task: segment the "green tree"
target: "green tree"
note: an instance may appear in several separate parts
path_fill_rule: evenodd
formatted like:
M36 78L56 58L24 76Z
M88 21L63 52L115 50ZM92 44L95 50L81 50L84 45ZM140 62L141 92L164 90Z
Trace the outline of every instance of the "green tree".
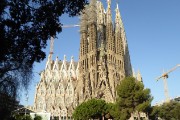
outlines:
M106 103L106 107L107 105L106 110L105 118L116 118L117 115L118 117L117 113L118 115L116 108L117 110L117 106L116 103Z
M42 117L38 115L35 115L34 119L31 119L33 118L29 115L24 115L18 114L14 114L13 117L12 116L10 120L42 120Z
M44 49L47 45L47 40L52 36L56 37L56 34L61 32L61 28L62 24L60 20L61 15L65 14L69 14L70 17L72 17L79 14L84 7L88 0L0 0L0 42L1 40L0 47L1 48L0 55L0 94L3 93L8 94L13 97L16 97L17 92L20 87L27 88L31 80L33 67L34 62L38 62L42 61L46 57L45 52L41 49Z
M165 103L161 106L158 107L158 117L162 118L166 120L179 120L180 118L180 103L173 101L169 102L171 103Z
M42 120L42 117L37 115L36 115L34 119L35 120Z
M150 94L150 90L148 89L144 89L144 85L140 82L135 79L136 78L130 77L128 77L121 81L120 85L117 86L117 96L118 94L117 103L117 112L119 116L120 117L116 116L116 118L121 120L125 120L131 117L131 113L136 112L140 113L138 112L145 112L145 113L149 112L151 105L152 98Z
M150 110L149 117L151 120L158 120L159 108L158 106L152 106Z
M84 102L78 106L77 107L74 111L73 114L73 118L76 120L85 120L98 118L101 119L105 115L107 108L106 102L104 100L96 99L93 99L89 100L85 102Z
M79 14L79 13L84 7L88 0L1 0L0 9L0 38L1 42L0 47L1 48L0 55L0 85L5 81L11 81L15 84L21 84L25 86L27 85L29 80L29 76L31 76L34 61L35 62L39 62L45 58L45 53L42 49L46 47L48 39L52 36L56 36L57 33L61 32L61 27L62 25L60 21L60 15L67 13L71 17Z
M16 120L32 120L31 116L29 115L23 115L15 114L17 115L13 115L15 116L11 119Z

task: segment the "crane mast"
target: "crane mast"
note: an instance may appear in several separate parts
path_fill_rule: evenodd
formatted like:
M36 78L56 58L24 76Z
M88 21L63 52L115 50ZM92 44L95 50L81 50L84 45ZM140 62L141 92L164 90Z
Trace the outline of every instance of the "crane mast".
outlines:
M54 38L55 37L51 36L50 41L50 46L49 59L52 60L53 51L54 47ZM71 25L63 25L62 28L67 28L77 27L81 26L77 24L73 24Z
M52 59L53 52L54 44L54 37L51 36L50 45L50 50L49 54L51 61Z
M180 68L180 64L177 64L176 66L171 69L167 72L162 71L164 72L163 73L160 77L156 78L157 81L162 78L163 80L164 85L164 89L165 97L166 97L165 102L169 102L170 100L168 90L168 86L167 82L168 74L172 72L178 68L179 66Z

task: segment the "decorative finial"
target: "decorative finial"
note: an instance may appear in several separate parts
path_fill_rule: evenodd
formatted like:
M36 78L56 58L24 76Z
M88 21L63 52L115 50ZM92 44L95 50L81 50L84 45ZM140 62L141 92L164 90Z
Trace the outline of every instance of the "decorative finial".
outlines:
M133 77L136 78L136 74L134 68L133 68L132 72L133 70Z
M56 56L56 60L58 60L58 56Z
M66 55L64 55L64 60L66 60Z
M143 82L142 79L142 77L139 69L137 75L137 80L141 82Z
M117 10L118 8L118 2L119 4L118 0L116 0Z
M111 4L111 0L107 0L108 8L110 8Z
M116 3L116 9L119 9L117 0Z

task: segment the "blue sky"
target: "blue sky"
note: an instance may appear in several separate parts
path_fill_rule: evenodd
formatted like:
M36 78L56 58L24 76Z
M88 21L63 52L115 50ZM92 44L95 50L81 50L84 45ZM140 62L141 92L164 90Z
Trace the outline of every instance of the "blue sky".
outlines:
M136 72L140 70L143 80L145 87L151 89L151 93L154 98L152 104L163 101L165 99L163 82L162 79L156 83L155 77L156 78L162 74L163 70L167 71L174 67L175 65L180 64L180 4L180 0L122 0L118 0L119 6L125 29L130 53L131 61L132 65ZM80 44L79 27L73 28L64 28L62 32L58 35L58 39L55 39L54 48L54 52L53 59L57 56L62 59L65 54L70 61L71 56L74 56L75 61L78 61L79 45ZM172 99L172 97L180 96L180 67L169 74L168 83L169 95ZM36 73L28 91L28 97L29 95L28 103L25 102L24 92L20 99L20 103L26 105L33 105L34 100L35 88L35 84L39 81L39 77ZM69 18L66 14L60 19L64 25L75 24L79 23L79 17ZM36 63L34 66L34 72L39 72L45 68L46 59L40 63ZM116 4L115 0L112 0L112 4L113 20L114 18L115 8ZM49 50L49 43L46 50L44 50L48 56ZM106 0L100 0L104 2L104 7L106 8Z

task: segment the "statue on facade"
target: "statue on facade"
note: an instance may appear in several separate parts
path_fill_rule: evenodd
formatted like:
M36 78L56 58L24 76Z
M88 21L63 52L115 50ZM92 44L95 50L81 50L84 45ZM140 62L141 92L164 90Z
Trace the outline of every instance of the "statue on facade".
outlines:
M105 57L106 53L105 48L103 40L101 43L100 52L100 62L105 62Z

